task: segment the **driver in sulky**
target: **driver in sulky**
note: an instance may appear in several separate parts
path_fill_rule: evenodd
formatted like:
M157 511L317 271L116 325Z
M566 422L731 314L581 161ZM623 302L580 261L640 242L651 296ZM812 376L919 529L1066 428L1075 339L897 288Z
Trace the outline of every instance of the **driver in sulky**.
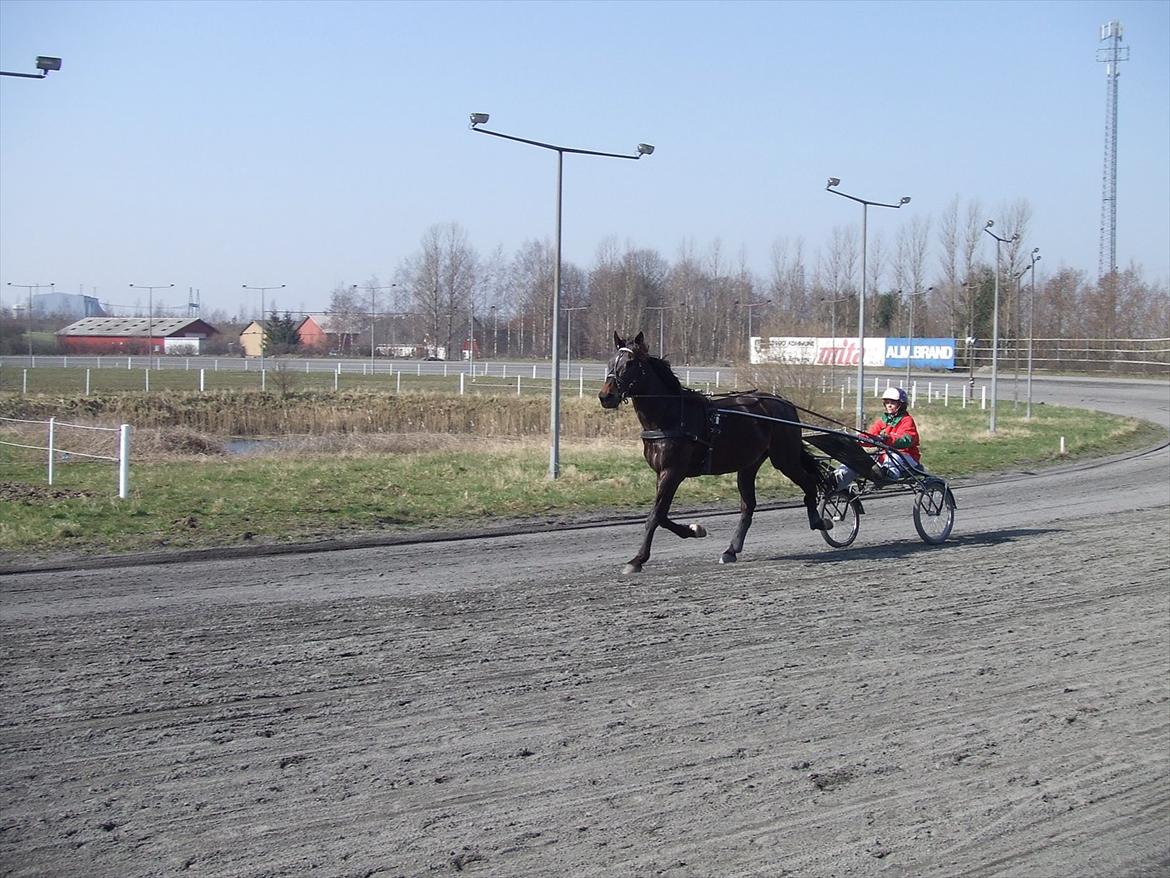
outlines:
M910 469L920 467L920 441L916 423L907 410L908 398L903 388L891 387L882 394L883 412L870 426L868 434L893 450L880 449L875 455L875 460L890 480L897 481L904 477ZM857 477L857 473L843 464L835 470L837 490L845 490Z

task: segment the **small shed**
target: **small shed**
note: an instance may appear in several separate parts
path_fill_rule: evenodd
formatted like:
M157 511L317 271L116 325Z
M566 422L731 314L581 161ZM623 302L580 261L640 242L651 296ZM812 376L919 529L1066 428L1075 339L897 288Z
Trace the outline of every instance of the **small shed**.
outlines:
M244 329L238 337L244 357L260 357L263 352L264 326L261 321L253 320Z
M59 348L63 353L77 355L124 354L200 354L202 341L220 333L215 327L198 318L134 317L88 317L77 321L56 332Z

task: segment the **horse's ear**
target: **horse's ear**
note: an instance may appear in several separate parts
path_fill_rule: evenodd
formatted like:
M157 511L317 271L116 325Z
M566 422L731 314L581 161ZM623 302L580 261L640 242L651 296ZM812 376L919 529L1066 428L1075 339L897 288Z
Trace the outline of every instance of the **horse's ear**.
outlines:
M614 337L615 349L620 349L626 346L624 340L620 337L616 331L614 331Z
M648 349L645 343L643 332L639 332L635 338L633 343L633 347L636 352L642 355L648 354Z

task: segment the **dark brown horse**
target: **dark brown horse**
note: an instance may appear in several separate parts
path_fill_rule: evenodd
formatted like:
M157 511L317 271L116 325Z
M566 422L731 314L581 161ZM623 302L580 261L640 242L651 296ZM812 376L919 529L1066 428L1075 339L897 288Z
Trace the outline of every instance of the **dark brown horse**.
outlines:
M656 499L646 522L642 545L623 572L638 573L649 557L654 531L659 525L684 538L707 536L701 524L682 525L668 518L669 508L683 479L694 476L735 472L741 500L739 523L720 563L734 562L741 551L756 508L755 478L765 459L802 489L811 529L826 530L833 525L822 520L817 510L817 492L820 479L818 466L802 445L798 414L791 402L772 394L751 392L713 399L682 386L666 361L650 356L641 332L630 344L614 332L616 354L611 361L599 397L602 407L614 409L625 399L630 400L642 427L645 460L658 475ZM721 408L742 414L720 413Z

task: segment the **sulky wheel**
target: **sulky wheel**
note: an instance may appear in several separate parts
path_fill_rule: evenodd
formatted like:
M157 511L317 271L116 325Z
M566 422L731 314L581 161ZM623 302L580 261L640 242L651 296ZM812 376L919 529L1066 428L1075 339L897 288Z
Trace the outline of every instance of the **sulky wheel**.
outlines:
M860 502L846 493L837 491L826 495L820 503L819 512L822 519L833 522L832 530L821 530L821 535L830 546L841 548L849 546L855 540L860 528Z
M943 543L949 535L953 526L955 507L954 497L944 481L940 479L930 478L924 481L916 496L913 512L913 518L916 530L924 542L934 545Z

